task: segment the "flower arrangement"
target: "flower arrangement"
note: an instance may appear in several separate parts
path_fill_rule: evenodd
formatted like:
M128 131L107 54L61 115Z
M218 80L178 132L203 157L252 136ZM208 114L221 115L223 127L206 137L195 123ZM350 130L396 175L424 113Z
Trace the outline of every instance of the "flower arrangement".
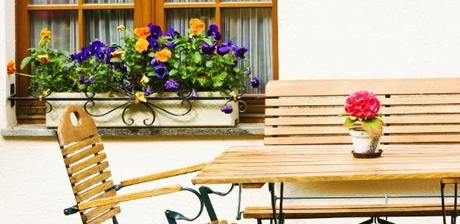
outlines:
M366 91L357 91L349 96L346 100L345 106L345 110L348 116L344 122L344 126L353 129L364 130L371 137L381 136L383 127L383 122L378 114L381 104L377 97L373 93Z
M136 102L146 102L146 97L156 93L175 92L180 96L192 98L197 96L196 91L220 92L222 95L230 97L248 85L256 89L260 83L257 76L252 76L250 68L243 65L246 58L247 49L236 45L229 41L223 41L222 36L217 26L213 24L208 27L207 31L204 23L198 19L190 19L188 35L182 35L171 27L163 36L162 28L154 24L134 29L132 32L123 26L118 27L122 39L121 43L108 45L98 40L92 42L89 46L82 48L80 52L70 54L48 47L52 37L50 30L42 29L39 47L30 49L32 55L22 60L21 69L31 63L33 72L31 89L40 93L49 92L73 92L120 93L132 96ZM234 109L223 106L222 111L229 114Z

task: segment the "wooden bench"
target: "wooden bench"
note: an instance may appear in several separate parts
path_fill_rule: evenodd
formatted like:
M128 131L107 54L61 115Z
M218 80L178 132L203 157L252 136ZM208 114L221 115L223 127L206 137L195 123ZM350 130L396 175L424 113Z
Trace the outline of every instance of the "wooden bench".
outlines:
M381 113L386 124L384 128L384 134L381 139L381 144L459 144L460 150L460 78L438 78L436 79L396 79L374 80L313 80L271 81L266 88L266 94L265 145L338 145L351 144L351 138L347 129L342 126L344 119L344 105L347 95L359 90L367 90L376 94L382 103ZM286 205L284 209L286 218L321 218L344 217L420 216L438 216L443 214L441 208L440 204L417 203L413 204L393 204L341 205L316 206ZM244 217L258 219L259 224L264 219L272 219L272 208L269 206L247 207L244 212ZM447 214L451 216L452 206L447 206Z

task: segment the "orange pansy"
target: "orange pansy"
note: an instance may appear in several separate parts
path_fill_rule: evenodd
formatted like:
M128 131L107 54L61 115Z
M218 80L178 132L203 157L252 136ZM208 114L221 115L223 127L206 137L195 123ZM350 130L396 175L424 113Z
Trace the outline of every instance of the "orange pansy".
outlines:
M189 26L193 34L194 35L198 35L202 33L205 29L205 23L203 23L200 19L194 18L189 21Z
M150 31L149 27L141 27L143 28L138 28L134 29L134 34L135 34L137 38L141 39L145 39L150 35Z
M147 50L149 45L149 42L145 39L138 39L135 45L135 50L140 53L141 53Z
M162 50L155 53L155 58L157 61L164 62L168 61L171 57L172 54L171 51L165 48L165 49Z
M10 74L14 74L16 72L16 68L15 63L13 60L9 60L7 66L7 73Z

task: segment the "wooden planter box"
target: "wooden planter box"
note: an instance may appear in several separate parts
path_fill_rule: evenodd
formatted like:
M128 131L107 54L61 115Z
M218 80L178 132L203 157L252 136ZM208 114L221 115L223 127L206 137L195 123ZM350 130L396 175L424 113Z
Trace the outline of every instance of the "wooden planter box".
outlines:
M199 127L208 126L235 126L238 122L239 115L237 102L233 102L227 103L234 108L233 113L227 114L220 111L227 101L223 99L213 100L195 100L191 99L192 107L191 111L183 116L174 116L154 107L150 107L153 109L155 118L153 125L145 125L144 122L148 124L152 122L153 116L149 109L145 107L142 103L133 105L126 109L124 117L127 124L123 121L123 111L126 107L122 107L104 116L93 116L96 122L98 127L147 127L151 126L158 127L191 127L195 126ZM56 127L59 122L60 116L63 112L65 107L71 104L83 106L87 101L47 101L52 107L52 111L46 114L46 127ZM181 104L182 100L149 100L149 102L174 114L182 114L186 112L188 108ZM88 105L87 108L90 113L94 115L98 115L103 114L129 101L108 101L95 101L95 106ZM48 97L71 98L86 98L85 93L53 93ZM199 97L203 97L212 96L216 97L221 96L220 93L197 92ZM173 97L177 95L167 93L160 95L166 97ZM96 94L96 97L108 97L108 94Z

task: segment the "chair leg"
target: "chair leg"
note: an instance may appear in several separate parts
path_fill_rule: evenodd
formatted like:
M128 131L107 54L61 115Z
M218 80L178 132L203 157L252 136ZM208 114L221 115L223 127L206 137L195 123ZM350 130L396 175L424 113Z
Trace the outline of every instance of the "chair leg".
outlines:
M452 224L456 224L457 212L457 205L458 189L458 184L455 184L454 187L455 187L454 192L454 209L452 217Z
M261 219L257 219L257 224L262 224L262 220Z

